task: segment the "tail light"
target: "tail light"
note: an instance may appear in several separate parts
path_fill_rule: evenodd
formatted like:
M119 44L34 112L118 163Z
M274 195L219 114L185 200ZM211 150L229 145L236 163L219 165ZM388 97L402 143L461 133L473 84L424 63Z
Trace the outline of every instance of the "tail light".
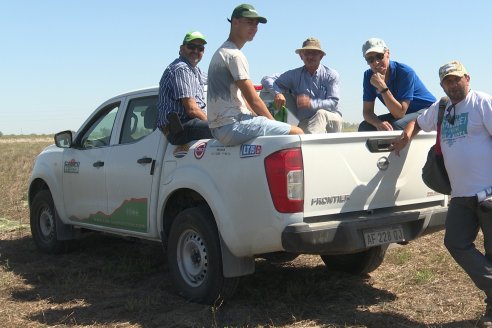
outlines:
M293 148L276 152L265 158L265 169L270 192L275 207L278 212L285 213L289 213L302 212L304 203L303 188L303 168L302 153L300 148Z

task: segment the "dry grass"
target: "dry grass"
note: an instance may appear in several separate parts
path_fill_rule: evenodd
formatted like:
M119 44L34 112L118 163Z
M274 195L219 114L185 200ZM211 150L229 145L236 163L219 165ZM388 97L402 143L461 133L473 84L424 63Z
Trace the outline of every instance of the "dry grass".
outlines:
M382 266L368 277L349 276L327 271L318 256L301 256L291 263L275 265L258 259L256 274L243 278L233 299L224 304L209 306L188 303L173 294L168 277L167 265L160 246L154 243L132 242L97 234L87 235L70 254L51 256L39 253L30 238L26 200L27 180L36 154L51 141L45 140L21 140L5 142L5 138L0 138L0 182L4 188L0 198L0 321L2 327L236 327L442 327L450 328L474 327L483 309L483 294L475 288L468 278L450 257L442 245L443 232L427 236L405 246L390 249Z

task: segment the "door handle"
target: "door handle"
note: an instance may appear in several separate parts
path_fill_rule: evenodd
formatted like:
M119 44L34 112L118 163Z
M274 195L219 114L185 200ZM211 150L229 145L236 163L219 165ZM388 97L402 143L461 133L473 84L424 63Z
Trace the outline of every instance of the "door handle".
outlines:
M377 152L388 152L392 151L389 148L394 138L395 137L391 138L378 138L368 139L366 142L366 146L370 152L374 153Z
M93 162L93 167L102 167L104 166L104 162L102 161L98 161L94 163Z
M142 164L148 164L152 162L152 158L144 157L139 159L138 158L137 163Z

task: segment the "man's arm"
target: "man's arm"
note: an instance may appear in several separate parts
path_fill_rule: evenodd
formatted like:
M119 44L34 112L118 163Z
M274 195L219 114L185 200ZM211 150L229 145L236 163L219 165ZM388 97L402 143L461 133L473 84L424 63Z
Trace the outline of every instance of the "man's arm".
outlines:
M248 79L244 80L239 80L235 81L236 85L237 85L241 92L243 97L246 101L249 106L254 113L260 116L264 116L270 119L274 119L264 103L263 102L258 95L251 80Z
M281 74L275 74L271 76L266 76L262 78L261 82L264 89L269 92L274 96L274 102L278 111L283 106L286 104L286 100L284 95L283 94L284 91L280 88L276 82L280 75Z
M414 136L418 134L421 129L416 119L412 121L408 123L408 124L405 128L400 136L392 141L390 148L398 156L400 155L400 151L409 143Z
M194 98L189 97L187 98L183 98L182 97L181 102L185 109L185 111L188 117L192 119L197 118L201 120L207 121L207 116L197 104Z
M384 75L378 73L374 73L371 78L370 82L377 90L381 95L384 100L384 103L394 118L399 119L404 117L406 113L409 106L410 102L409 100L403 100L401 103L397 100L395 98L392 93L388 88L384 80ZM387 89L387 91L383 91Z

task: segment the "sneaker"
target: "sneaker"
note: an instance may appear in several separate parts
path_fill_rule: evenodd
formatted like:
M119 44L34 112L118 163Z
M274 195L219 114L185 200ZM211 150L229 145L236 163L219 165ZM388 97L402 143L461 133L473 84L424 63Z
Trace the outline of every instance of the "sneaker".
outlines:
M169 123L167 126L170 133L174 135L179 133L183 131L184 130L178 115L176 112L172 112L167 115L167 119Z
M485 313L481 318L479 321L479 326L477 327L488 328L492 328L492 305L487 305Z

